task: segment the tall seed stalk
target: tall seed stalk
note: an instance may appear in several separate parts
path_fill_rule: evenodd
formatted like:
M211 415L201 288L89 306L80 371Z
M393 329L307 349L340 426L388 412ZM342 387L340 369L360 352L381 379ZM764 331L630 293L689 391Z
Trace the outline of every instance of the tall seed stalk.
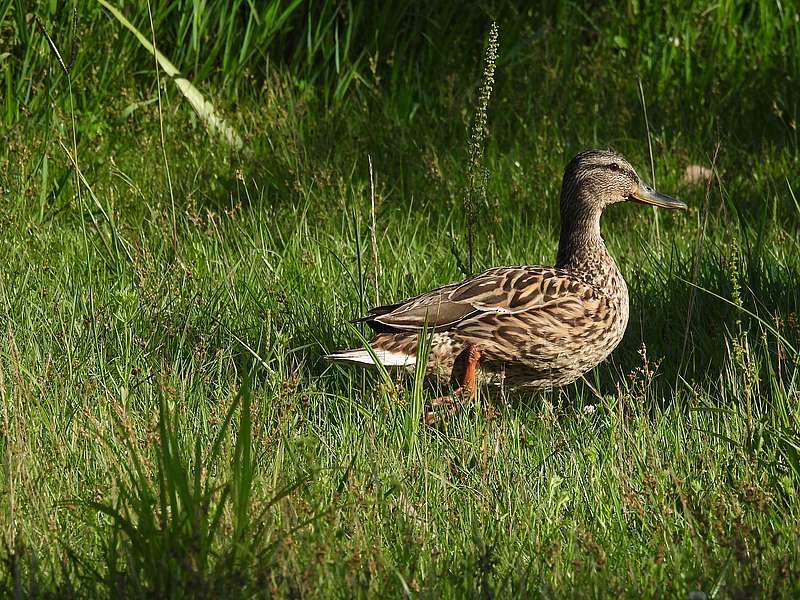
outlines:
M499 30L496 22L492 22L489 32L488 42L484 56L484 66L478 100L472 125L469 146L469 159L467 171L467 181L463 204L467 220L468 267L470 276L474 271L474 254L475 232L480 206L484 205L486 200L486 186L488 178L488 173L484 165L485 143L486 139L487 111L494 84L494 79L499 43L498 45Z

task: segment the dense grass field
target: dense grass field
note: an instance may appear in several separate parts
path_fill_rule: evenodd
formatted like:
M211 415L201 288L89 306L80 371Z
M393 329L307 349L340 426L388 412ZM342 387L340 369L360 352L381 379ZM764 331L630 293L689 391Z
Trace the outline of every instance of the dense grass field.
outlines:
M0 336L0 594L13 597L399 597L673 597L714 598L795 597L800 591L800 113L800 14L794 2L682 0L665 6L634 1L605 4L443 3L169 2L119 2L121 13L177 67L243 140L238 149L213 132L137 38L103 4L39 2L34 13L24 3L0 0L0 304L4 316ZM662 191L685 199L691 210L677 215L637 205L615 206L603 217L604 236L631 288L631 318L626 337L610 359L569 388L488 406L479 402L436 427L421 426L419 416L432 393L421 381L329 365L321 357L368 334L347 323L374 303L395 300L469 274L468 229L473 221L475 270L502 264L553 264L558 235L558 195L564 166L575 153L590 147L616 148ZM490 21L499 26L499 53L485 127L472 136ZM469 173L484 183L465 209ZM686 178L692 164L712 170L711 178ZM372 191L378 264L372 252Z

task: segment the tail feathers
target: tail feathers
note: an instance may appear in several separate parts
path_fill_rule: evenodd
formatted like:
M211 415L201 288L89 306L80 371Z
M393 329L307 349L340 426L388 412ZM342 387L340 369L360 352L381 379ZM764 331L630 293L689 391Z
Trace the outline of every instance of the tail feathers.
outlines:
M324 359L334 362L342 362L365 365L374 365L375 361L369 351L363 348L358 348L339 351L325 356ZM415 365L416 355L410 355L399 352L393 352L384 350L374 349L374 352L381 364L387 367L412 367Z

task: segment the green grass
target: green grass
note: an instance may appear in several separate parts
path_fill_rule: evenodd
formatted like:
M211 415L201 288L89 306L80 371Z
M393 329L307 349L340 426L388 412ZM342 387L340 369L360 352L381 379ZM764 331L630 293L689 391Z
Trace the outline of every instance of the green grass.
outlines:
M800 590L800 407L800 151L796 130L800 46L796 8L764 2L676 2L665 10L629 3L593 10L555 2L534 13L500 2L455 25L460 7L361 9L354 5L274 3L273 21L261 17L248 38L249 4L225 14L226 3L187 3L171 16L160 2L152 5L158 46L222 111L246 141L239 153L211 137L169 80L162 78L163 114L159 114L152 57L100 6L80 9L81 41L71 75L74 102L45 41L15 2L0 2L3 146L0 150L0 298L4 325L0 333L0 530L0 591L18 597L404 596L680 597L699 589L711 597L794 597ZM603 219L604 234L631 290L631 319L625 339L610 359L573 386L499 406L499 418L487 419L482 405L467 408L435 430L418 423L428 391L414 378L387 381L378 374L328 365L321 355L359 340L347 321L371 306L462 277L468 258L464 191L468 186L469 128L477 100L488 15L499 20L500 47L483 163L489 173L474 227L475 270L498 264L553 263L558 231L558 192L565 161L587 146L615 147L649 180L648 142L637 82L645 92L658 188L688 202L688 213L659 213L637 205L613 207ZM69 62L71 11L46 3L38 15ZM374 290L368 155L375 170L380 289ZM708 190L681 182L687 164L710 165L718 143L717 177ZM79 196L70 160L73 116L84 185ZM149 36L146 3L125 13Z

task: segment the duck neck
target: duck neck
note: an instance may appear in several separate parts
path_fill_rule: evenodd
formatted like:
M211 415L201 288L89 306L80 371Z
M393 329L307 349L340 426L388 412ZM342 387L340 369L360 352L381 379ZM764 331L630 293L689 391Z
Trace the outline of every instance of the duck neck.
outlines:
M565 198L562 190L561 213L561 229L556 268L579 272L588 281L601 287L608 282L609 276L617 276L619 272L613 259L608 252L600 232L600 220L602 209L591 201L577 201Z

